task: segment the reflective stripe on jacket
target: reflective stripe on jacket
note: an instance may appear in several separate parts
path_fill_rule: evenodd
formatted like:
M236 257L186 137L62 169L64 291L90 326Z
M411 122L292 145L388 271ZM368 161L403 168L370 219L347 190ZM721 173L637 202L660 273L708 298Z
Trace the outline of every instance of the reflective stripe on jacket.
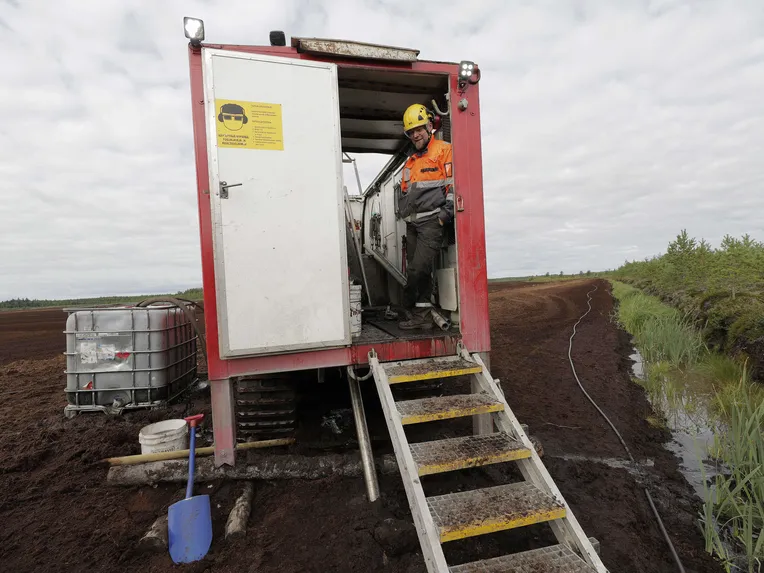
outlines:
M399 213L402 218L414 219L413 215L433 212L437 212L439 218L445 223L453 220L453 182L452 149L451 144L431 137L426 149L422 152L415 152L408 158L403 168L401 186L401 195L399 199Z

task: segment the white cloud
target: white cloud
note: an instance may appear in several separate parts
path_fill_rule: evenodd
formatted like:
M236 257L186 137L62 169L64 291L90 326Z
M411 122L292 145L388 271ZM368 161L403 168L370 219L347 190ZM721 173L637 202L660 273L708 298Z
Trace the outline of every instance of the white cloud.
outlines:
M481 97L489 275L494 276L607 268L659 252L682 227L715 243L725 234L762 233L764 163L764 9L760 1L540 1L531 3L481 2L467 10L462 2L442 2L423 19L420 5L409 1L173 2L130 1L0 2L0 22L5 48L0 99L0 223L0 299L16 296L50 297L175 289L201 283L186 43L181 31L184 14L204 18L209 42L267 43L269 29L282 29L289 35L335 37L419 48L422 58L448 60L473 59L482 66ZM385 158L361 157L358 161L363 183L368 183ZM346 167L350 190L355 190L354 174Z

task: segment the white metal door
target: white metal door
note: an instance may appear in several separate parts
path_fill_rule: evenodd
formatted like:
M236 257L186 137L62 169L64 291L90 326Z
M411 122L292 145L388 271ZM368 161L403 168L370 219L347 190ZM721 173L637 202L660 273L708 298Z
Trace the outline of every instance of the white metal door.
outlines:
M210 49L204 49L204 81L215 261L215 270L221 357L228 357L330 347L350 344L348 271L345 237L338 90L336 65Z

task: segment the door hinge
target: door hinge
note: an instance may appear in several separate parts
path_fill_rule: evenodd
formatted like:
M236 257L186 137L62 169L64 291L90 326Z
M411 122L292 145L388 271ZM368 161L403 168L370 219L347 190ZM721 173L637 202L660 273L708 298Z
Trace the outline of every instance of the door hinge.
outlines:
M457 202L456 200L457 211L460 212L464 211L464 201L463 196L459 195L457 195Z
M221 199L228 199L229 195L228 190L230 187L241 186L241 183L235 184L228 184L224 181L220 181L220 190L219 195Z

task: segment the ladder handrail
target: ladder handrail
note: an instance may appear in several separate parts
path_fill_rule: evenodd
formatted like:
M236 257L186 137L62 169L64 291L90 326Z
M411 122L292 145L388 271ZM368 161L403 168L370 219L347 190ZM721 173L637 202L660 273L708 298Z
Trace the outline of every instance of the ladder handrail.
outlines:
M493 378L488 374L488 370L478 354L470 355L466 349L462 347L458 350L465 359L473 360L482 366L482 372L473 375L482 390L504 403L504 412L494 413L494 421L501 430L517 437L531 453L531 457L516 461L525 479L555 497L566 508L566 517L550 522L560 543L564 543L580 553L583 559L600 573L609 573L575 517L567 502L562 495L521 425L509 406L504 395Z
M439 535L427 505L420 479L401 421L401 417L397 410L387 375L380 363L375 351L371 350L368 356L388 429L393 445L396 458L418 535L428 573L448 573L449 569L442 548Z

